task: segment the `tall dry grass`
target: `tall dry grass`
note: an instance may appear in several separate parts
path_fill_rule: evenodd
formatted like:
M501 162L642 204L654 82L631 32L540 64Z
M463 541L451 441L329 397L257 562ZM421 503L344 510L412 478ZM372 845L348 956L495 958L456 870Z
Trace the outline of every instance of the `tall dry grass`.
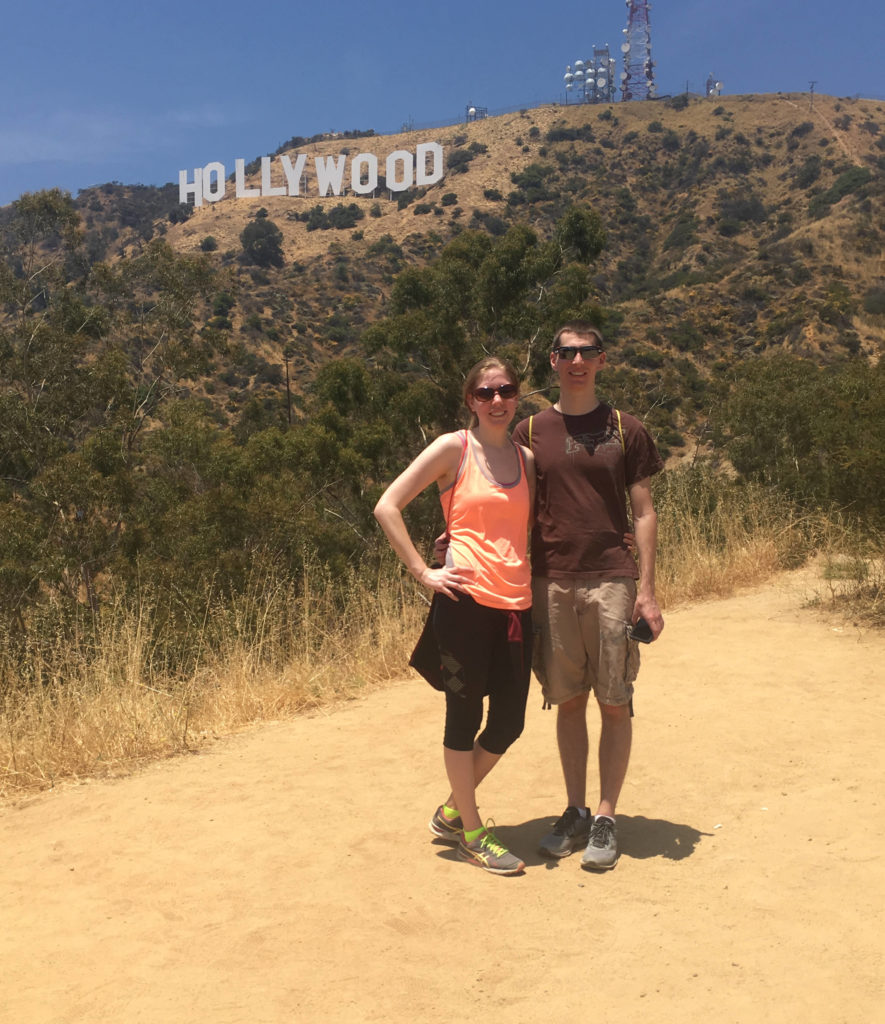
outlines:
M0 662L0 794L5 797L81 778L122 774L141 762L191 750L257 721L269 721L352 697L364 689L404 674L407 641L417 635L425 612L415 588L391 561L371 579L356 572L350 581L333 580L318 565L298 584L276 577L272 570L258 571L243 595L223 605L208 596L204 616L191 624L192 633L178 643L198 652L186 672L170 667L170 654L158 641L158 619L163 617L161 602L145 595L135 610L119 601L103 611L96 642L86 630L78 644L68 634L25 654L26 662Z
M144 594L137 607L112 601L93 628L59 631L58 638L0 660L0 795L7 797L82 778L125 773L141 762L193 749L256 722L278 719L312 708L324 707L406 674L407 658L427 611L416 587L391 556L374 576L356 570L346 580L334 579L317 564L296 584L279 576L272 567L258 566L243 595L225 602L208 593L202 612L176 624L174 642L169 643L169 595ZM814 553L824 552L831 566L830 598L847 599L873 586L882 605L882 579L859 567L872 564L845 523L832 516L799 513L777 494L736 482L703 465L664 474L656 483L655 500L659 521L658 590L663 606L727 595L739 587L759 583L783 568L798 566Z
M800 565L831 538L833 527L821 513L798 511L785 497L760 486L737 481L705 464L671 470L657 479L654 496L658 520L658 549L656 588L662 607L671 607L681 602L731 595L737 588L764 581L777 571Z

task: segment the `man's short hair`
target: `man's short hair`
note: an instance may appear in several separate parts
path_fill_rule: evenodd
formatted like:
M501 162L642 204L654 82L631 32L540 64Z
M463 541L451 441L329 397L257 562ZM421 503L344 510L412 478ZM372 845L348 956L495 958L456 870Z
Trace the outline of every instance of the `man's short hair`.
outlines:
M604 339L601 330L596 326L590 322L585 320L575 320L567 323L560 327L556 333L553 340L552 351L555 351L559 345L561 336L565 333L571 333L582 339L586 339L595 338L599 345L599 347L604 349Z

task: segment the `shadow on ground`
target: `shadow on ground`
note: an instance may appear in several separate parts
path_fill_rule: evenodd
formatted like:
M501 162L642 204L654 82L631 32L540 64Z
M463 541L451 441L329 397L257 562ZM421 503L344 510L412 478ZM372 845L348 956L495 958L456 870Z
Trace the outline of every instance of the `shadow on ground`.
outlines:
M621 857L644 859L657 857L677 861L692 856L702 837L712 835L685 824L676 823L663 819L650 819L643 816L618 815L618 841ZM540 841L552 828L556 819L551 816L531 820L518 825L494 825L494 831L502 843L524 860L527 866L545 865L555 868L560 861L541 856L537 851ZM450 856L455 857L455 848L449 845ZM442 854L444 844L438 843ZM572 856L580 855L577 850Z

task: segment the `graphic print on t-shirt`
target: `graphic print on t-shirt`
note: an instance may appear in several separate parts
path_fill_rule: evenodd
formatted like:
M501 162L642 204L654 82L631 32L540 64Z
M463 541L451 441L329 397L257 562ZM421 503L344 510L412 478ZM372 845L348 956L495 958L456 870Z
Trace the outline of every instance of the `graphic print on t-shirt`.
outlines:
M593 456L599 448L615 443L620 447L618 439L608 428L601 432L595 433L568 434L566 440L566 454L574 455L584 451Z

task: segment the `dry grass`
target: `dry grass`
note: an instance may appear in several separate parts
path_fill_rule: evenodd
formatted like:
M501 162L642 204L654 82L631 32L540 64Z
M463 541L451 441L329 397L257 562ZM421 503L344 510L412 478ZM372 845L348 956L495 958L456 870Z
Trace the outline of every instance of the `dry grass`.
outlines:
M246 593L230 605L207 599L205 613L182 643L193 655L188 671L170 669L174 658L162 645L162 603L146 598L135 611L120 604L105 610L99 630L84 630L80 642L65 638L0 667L0 796L8 798L84 778L125 774L143 762L195 749L254 723L278 719L345 700L401 676L427 610L413 585L390 559L376 578L355 572L344 586L318 568L298 585L259 569ZM702 466L672 470L661 478L654 498L659 515L658 593L664 606L728 595L740 587L760 583L781 569L800 565L814 553L823 553L824 583L818 602L862 609L867 622L885 623L885 590L880 549L877 562L840 521L815 515L798 516L782 499L761 489L734 482Z
M343 602L340 587L319 571L297 588L270 575L255 579L245 596L229 607L207 609L207 619L196 626L202 636L188 638L192 645L204 647L194 669L183 677L166 669L155 647L157 605L146 599L134 613L120 604L104 613L98 645L62 640L29 660L27 679L9 663L0 667L0 794L6 797L82 778L123 774L142 762L197 748L258 721L267 721L352 698L362 690L402 675L407 642L419 632L424 607L391 564L376 580L354 578Z
M885 628L885 558L883 554L883 543L880 539L877 549L870 550L851 545L825 552L822 559L821 582L812 604L816 607L833 610L850 616L853 621L874 628ZM853 553L845 554L846 548Z
M662 476L654 495L659 524L659 553L656 577L658 597L663 607L706 598L728 596L740 587L760 583L781 569L799 565L824 542L827 530L825 518L813 514L799 515L787 501L756 486L738 483L704 466L676 468Z

